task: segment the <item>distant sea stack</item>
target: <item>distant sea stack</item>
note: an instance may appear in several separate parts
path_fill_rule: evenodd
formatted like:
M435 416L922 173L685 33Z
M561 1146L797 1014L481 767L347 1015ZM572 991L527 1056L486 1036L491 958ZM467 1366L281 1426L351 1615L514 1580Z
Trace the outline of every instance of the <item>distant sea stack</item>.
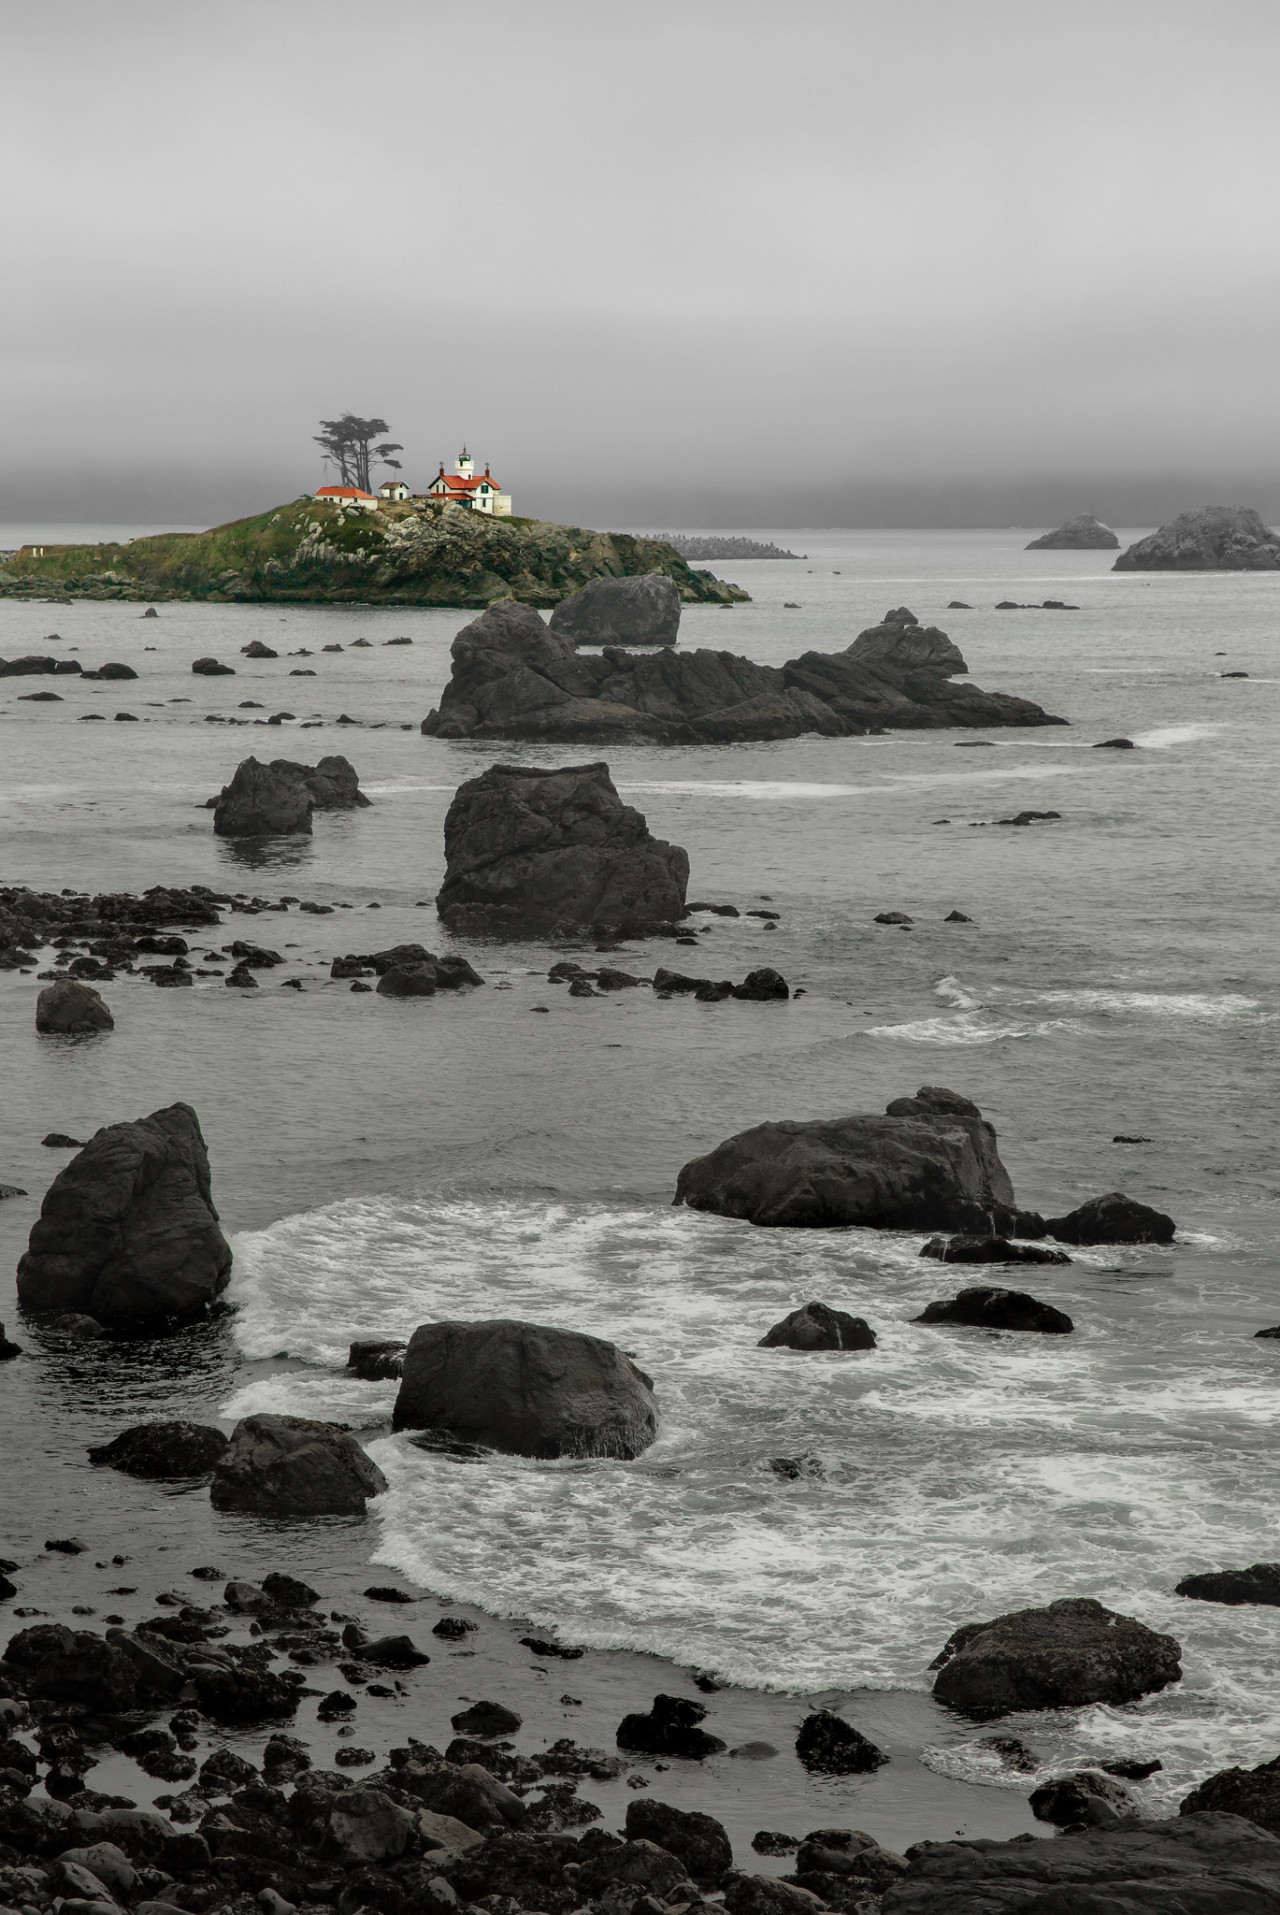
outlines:
M1211 570L1280 570L1280 537L1265 525L1259 514L1251 508L1213 506L1182 514L1124 551L1112 567L1118 571Z
M742 536L700 536L676 534L654 535L660 542L668 544L685 559L691 561L741 560L745 559L792 560L808 558L806 554L796 554L771 542L763 542Z
M1091 514L1080 514L1056 529L1032 541L1026 546L1025 550L1076 549L1098 550L1107 549L1119 549L1120 542L1116 533Z

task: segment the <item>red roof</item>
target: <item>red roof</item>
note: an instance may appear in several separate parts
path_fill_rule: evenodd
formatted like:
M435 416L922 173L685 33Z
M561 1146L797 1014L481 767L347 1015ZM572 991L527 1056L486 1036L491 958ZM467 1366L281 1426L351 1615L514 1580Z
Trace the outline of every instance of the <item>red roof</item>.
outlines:
M456 474L440 474L430 483L438 488L442 478L450 491L470 492L485 484L496 490L499 484L487 471L484 475L470 477Z
M355 487L335 486L327 486L316 489L315 498L343 498L372 499L374 495Z

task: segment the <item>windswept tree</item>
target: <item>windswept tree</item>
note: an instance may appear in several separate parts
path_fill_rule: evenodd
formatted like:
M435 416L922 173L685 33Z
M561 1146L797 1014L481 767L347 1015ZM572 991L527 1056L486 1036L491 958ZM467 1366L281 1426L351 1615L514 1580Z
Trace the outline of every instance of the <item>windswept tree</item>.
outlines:
M320 422L322 431L314 440L323 450L326 462L335 465L342 484L372 491L371 466L378 463L400 471L400 462L391 455L405 448L394 442L373 443L389 429L385 419L377 418L364 419L346 411L339 419Z

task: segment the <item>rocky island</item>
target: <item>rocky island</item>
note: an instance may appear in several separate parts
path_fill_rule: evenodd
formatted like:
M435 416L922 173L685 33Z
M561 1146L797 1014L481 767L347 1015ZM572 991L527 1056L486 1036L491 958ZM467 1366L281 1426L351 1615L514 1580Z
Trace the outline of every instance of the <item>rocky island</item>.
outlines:
M1061 526L1029 542L1025 550L1084 549L1091 550L1118 549L1120 544L1118 535L1094 516L1089 514L1080 514L1066 522Z
M1280 570L1280 535L1269 529L1253 508L1213 506L1182 514L1125 550L1111 568L1119 571L1166 570Z
M635 653L607 645L597 654L581 655L573 639L543 621L531 606L508 599L493 605L454 638L452 678L421 727L424 734L452 739L471 737L573 743L615 740L666 744L719 743L790 738L809 733L848 737L879 729L1063 725L1031 701L953 681L968 668L956 645L936 627L922 627L907 608L896 608L841 653L807 653L777 668L719 651Z
M693 568L668 543L619 533L604 533L517 517L498 518L423 501L381 502L375 512L305 497L287 505L201 533L171 533L118 544L24 549L0 567L0 597L154 601L337 603L478 607L509 597L550 609L594 580L659 574L673 582L683 603L729 604L749 597L739 588Z

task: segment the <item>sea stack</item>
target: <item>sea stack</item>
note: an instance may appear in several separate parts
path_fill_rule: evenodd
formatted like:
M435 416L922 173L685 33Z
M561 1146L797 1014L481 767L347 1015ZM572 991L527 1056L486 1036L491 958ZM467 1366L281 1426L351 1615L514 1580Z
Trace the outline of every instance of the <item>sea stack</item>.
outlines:
M1242 571L1280 569L1280 539L1252 508L1212 506L1183 514L1125 550L1111 568L1120 571L1219 570Z
M1120 541L1115 532L1092 514L1079 514L1054 530L1030 541L1025 550L1082 549L1092 550L1119 549Z

